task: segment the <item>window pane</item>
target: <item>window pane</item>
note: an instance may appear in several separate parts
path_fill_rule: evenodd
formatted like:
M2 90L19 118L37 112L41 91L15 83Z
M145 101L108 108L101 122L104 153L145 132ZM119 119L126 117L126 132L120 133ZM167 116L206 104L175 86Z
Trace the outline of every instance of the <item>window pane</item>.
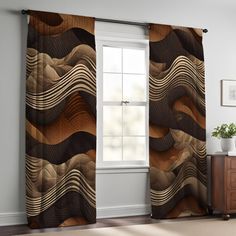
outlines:
M121 136L122 134L122 107L120 106L104 106L103 109L103 135L116 135Z
M106 101L121 101L122 99L122 75L120 74L104 73L103 76L103 100Z
M138 73L145 74L145 52L144 50L136 49L123 49L123 72L126 73Z
M121 161L122 159L122 138L120 137L104 137L103 140L103 160L106 161Z
M123 100L134 101L146 101L146 76L144 75L140 75L124 74L123 77Z
M123 160L146 160L146 142L145 137L124 137L123 140Z
M122 66L121 67L122 61L122 50L121 48L107 47L103 47L103 72L121 72Z
M124 127L124 131L123 129L124 135L145 135L145 107L143 106L123 106L123 111Z

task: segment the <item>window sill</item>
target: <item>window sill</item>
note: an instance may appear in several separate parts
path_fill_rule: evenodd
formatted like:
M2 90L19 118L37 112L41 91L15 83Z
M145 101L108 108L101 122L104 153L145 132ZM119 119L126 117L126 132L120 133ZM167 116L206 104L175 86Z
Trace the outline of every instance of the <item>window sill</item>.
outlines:
M148 173L149 171L149 166L135 166L129 165L131 166L97 166L96 169L96 173L99 174L109 174L126 173Z

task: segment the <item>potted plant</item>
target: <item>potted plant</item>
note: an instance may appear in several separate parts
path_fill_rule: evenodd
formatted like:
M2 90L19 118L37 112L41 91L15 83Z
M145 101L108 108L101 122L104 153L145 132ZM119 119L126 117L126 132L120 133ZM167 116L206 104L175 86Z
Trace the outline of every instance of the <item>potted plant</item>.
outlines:
M214 128L213 133L212 131L212 136L215 137L220 138L221 140L221 147L223 152L233 151L235 148L235 144L234 137L236 134L236 124L232 123L228 124L223 124Z

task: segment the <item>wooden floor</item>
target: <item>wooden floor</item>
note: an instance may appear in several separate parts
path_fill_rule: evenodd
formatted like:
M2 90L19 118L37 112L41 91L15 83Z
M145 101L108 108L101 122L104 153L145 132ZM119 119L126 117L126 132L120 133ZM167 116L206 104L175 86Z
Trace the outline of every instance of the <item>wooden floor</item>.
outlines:
M87 229L96 228L107 227L122 226L131 225L144 224L157 223L163 221L180 221L193 220L193 218L197 220L200 218L221 218L221 216L220 215L208 216L204 217L187 217L169 220L158 220L150 218L150 214L146 216L142 216L126 217L118 218L102 219L98 219L96 224L85 225L81 226L66 227L56 228L52 228L36 230L32 230L26 225L4 226L0 227L0 236L3 236L16 235L33 233L44 232L54 232L68 230Z
M0 236L5 236L23 234L43 232L61 231L71 229L84 229L97 228L106 227L121 226L139 224L146 224L151 223L158 222L158 220L151 219L150 216L136 216L134 217L124 217L120 218L102 219L98 219L96 224L92 224L80 226L67 227L55 228L44 229L36 230L32 230L26 225L5 226L0 227Z

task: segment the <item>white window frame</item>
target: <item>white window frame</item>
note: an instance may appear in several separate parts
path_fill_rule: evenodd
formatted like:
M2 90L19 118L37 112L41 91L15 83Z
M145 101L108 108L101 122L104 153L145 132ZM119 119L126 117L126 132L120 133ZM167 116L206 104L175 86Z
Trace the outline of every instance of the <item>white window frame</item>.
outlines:
M124 169L141 168L148 168L149 164L149 85L148 81L149 73L149 41L145 39L131 39L115 37L109 37L96 37L96 42L97 64L97 169L107 168L112 169L120 168ZM145 50L146 74L146 102L131 102L126 106L137 105L145 106L146 115L145 119L146 119L145 131L146 135L146 160L122 161L103 161L103 156L103 106L111 104L113 105L117 102L110 102L103 101L103 46L119 47L128 48L136 48ZM116 105L121 105L118 101ZM133 135L133 137L137 137L137 135Z

